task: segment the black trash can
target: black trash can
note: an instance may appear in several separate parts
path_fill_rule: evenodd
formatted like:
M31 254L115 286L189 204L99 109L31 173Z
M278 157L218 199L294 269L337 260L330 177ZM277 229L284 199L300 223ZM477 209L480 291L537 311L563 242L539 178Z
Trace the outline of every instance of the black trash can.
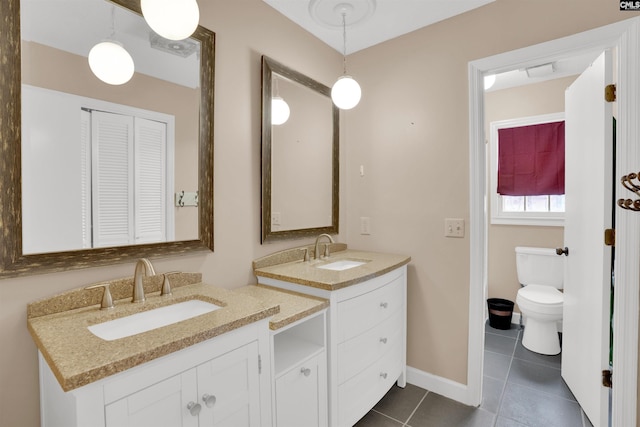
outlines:
M505 299L497 298L490 298L486 301L488 302L489 322L490 326L497 329L506 330L510 329L511 322L514 306L514 302Z

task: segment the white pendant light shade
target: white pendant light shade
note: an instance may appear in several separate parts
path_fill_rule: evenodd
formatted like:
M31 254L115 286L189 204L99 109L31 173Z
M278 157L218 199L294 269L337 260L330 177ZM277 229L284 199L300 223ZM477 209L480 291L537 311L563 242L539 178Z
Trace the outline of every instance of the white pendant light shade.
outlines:
M486 75L484 78L484 89L487 90L493 86L496 80L496 78L495 74L491 74L493 75Z
M133 60L131 56L118 42L106 41L97 44L91 49L88 56L89 66L92 71L99 79L108 84L115 85L120 85L129 81L134 74L135 68Z
M147 23L156 33L165 38L171 40L183 40L191 36L198 26L199 20L199 8L196 0L141 0L141 7L143 15Z
M331 97L335 105L339 108L345 110L351 109L359 103L361 96L361 90L360 85L350 76L344 75L338 78L331 91Z
M285 123L288 119L290 115L290 109L287 103L280 97L277 96L272 98L271 111L272 125L280 125Z

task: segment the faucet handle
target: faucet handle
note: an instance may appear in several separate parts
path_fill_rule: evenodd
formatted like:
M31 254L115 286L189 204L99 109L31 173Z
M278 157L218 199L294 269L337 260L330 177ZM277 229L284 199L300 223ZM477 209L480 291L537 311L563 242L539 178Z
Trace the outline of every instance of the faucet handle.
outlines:
M104 282L100 283L84 288L87 290L103 287L104 289L100 309L102 310L109 309L113 309L114 307L112 296L110 290L110 282Z
M304 254L303 262L304 261L305 262L311 261L310 260L309 248L305 248L307 247L303 248Z
M178 271L173 271L169 272L163 273L163 282L161 290L161 296L168 295L166 296L172 295L171 285L168 276L172 274L181 273Z
M324 248L324 257L327 258L330 256L330 247L331 243L326 243Z

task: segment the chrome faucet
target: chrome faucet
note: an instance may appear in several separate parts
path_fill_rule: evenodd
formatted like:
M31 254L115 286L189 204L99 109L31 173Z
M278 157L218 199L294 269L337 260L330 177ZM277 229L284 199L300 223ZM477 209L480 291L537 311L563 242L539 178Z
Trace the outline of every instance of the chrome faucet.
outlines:
M324 237L328 238L330 243L335 243L331 236L327 234L321 234L316 238L315 243L315 250L314 254L316 260L320 259L321 257L319 253L319 242L322 237ZM329 256L329 252L328 243L326 247L325 245L325 253L324 255L325 257Z
M137 261L135 268L134 276L133 291L133 295L132 302L144 302L145 300L144 290L143 283L143 275L147 276L151 276L155 275L155 271L150 261L146 258L142 258Z

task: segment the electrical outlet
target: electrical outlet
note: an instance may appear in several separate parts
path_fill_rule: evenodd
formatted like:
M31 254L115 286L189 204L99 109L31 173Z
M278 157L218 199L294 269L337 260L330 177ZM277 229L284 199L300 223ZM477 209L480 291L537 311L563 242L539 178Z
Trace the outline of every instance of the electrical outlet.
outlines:
M360 234L363 235L369 235L371 234L371 230L370 226L371 226L369 217L361 217L360 220Z
M459 218L445 218L445 237L453 237L460 238L464 237L465 229L464 220Z

